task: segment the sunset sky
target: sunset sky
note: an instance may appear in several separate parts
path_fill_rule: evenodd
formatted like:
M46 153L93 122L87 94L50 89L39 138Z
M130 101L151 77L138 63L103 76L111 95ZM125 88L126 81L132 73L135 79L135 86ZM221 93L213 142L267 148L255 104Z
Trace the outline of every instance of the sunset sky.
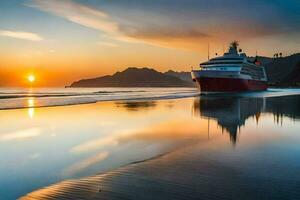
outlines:
M142 67L151 67L161 71L166 71L170 69L189 71L193 65L195 67L207 58L207 47L210 42L211 54L223 53L223 48L232 40L239 40L242 49L250 55L254 55L257 50L260 55L271 56L277 52L281 52L285 55L300 52L300 0L169 0L28 0L0 0L0 86L27 86L26 78L31 74L36 75L36 86L65 86L78 79L95 77L113 73L131 66Z

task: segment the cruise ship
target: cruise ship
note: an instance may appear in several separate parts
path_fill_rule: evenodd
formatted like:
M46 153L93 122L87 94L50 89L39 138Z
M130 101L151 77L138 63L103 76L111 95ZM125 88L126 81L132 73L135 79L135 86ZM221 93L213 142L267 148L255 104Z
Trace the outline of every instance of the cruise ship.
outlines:
M213 58L206 62L200 64L200 70L192 70L192 80L198 83L201 91L201 93L208 93L231 92L254 91L266 90L268 86L266 73L264 68L258 60L250 61L244 52L242 54L240 49L238 53L238 43L235 41L230 44L229 51L222 56Z

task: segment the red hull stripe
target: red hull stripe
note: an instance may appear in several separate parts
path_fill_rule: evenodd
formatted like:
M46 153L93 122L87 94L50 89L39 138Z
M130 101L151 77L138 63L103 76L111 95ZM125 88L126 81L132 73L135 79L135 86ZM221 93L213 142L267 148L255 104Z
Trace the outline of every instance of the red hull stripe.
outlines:
M268 86L266 81L251 80L243 79L223 78L212 78L202 77L200 78L196 78L196 80L199 84L202 92L229 92L248 91L252 91L265 90L269 87Z

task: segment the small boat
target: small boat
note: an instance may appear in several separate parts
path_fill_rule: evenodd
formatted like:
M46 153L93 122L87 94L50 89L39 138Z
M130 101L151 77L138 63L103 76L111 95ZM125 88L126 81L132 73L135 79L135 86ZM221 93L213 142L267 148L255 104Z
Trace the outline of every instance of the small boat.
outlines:
M257 59L256 57L254 61L250 61L248 57L241 50L237 51L238 43L235 41L230 44L229 51L225 53L221 56L210 59L206 62L200 64L200 70L192 70L191 74L193 81L197 82L199 86L202 93L215 93L232 92L255 91L259 91L266 90L268 87L266 74L265 69Z

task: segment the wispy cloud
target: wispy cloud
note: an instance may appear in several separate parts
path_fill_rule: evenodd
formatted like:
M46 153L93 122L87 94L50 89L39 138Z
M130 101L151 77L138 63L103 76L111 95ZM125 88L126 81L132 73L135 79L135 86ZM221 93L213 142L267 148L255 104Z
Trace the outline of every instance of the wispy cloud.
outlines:
M19 31L4 30L0 30L0 35L2 36L14 38L26 40L35 41L42 41L43 39L42 37L35 33Z
M90 7L86 4L79 3L73 0L29 0L26 5L27 6L64 18L74 23L100 31L113 40L130 43L142 43L167 48L176 48L194 50L198 50L204 47L202 44L206 44L209 40L225 42L232 39L249 38L261 36L272 35L276 33L276 28L265 28L264 24L260 24L257 19L247 18L243 19L243 24L235 20L236 16L232 16L226 12L223 14L218 14L219 9L215 7L214 11L218 18L214 17L207 19L205 18L210 14L201 8L200 4L197 4L199 10L204 11L199 13L192 8L191 13L186 13L178 19L174 20L174 13L161 14L146 10L141 18L139 13L135 13L136 11L132 10L132 15L126 15L122 17L122 12L115 13L116 16L109 15L107 11L98 7ZM100 45L110 47L116 46L116 44L104 41L102 41L97 44ZM230 11L229 7L226 11ZM199 19L196 22L195 18ZM177 6L176 8L180 10ZM130 10L125 10L129 12Z
M299 13L296 12L296 7L289 7L283 8L279 2L272 4L258 0L254 0L250 5L247 1L230 0L225 3L221 0L210 1L208 0L197 1L193 0L164 0L163 2L159 0L147 1L125 0L119 0L97 3L99 2L92 3L98 7L89 6L88 1L84 1L68 0L27 0L26 6L40 10L66 19L74 23L87 27L98 30L115 40L123 42L134 43L141 43L163 47L199 50L200 47L205 48L208 41L213 41L221 43L235 39L239 40L266 37L273 37L279 34L285 34L293 32L299 33ZM258 11L253 15L253 10Z
M111 20L105 12L95 9L89 7L73 1L69 0L32 0L28 2L30 3L25 4L26 6L38 9L52 14L58 16L63 17L67 19L72 22L91 28L107 32L116 32L118 27L117 23Z
M207 35L198 30L182 30L178 31L175 29L170 30L169 27L155 27L155 23L150 27L139 26L129 23L118 22L116 21L104 11L97 8L93 8L71 0L29 0L25 5L51 14L57 16L62 17L74 23L80 24L80 25L98 30L103 32L110 38L118 41L130 43L143 43L145 44L163 47L175 47L172 43L176 43L177 40L183 41L181 40L188 39L190 43L190 37L201 39L207 37ZM116 44L103 41L98 43L99 45L111 47L115 47Z

